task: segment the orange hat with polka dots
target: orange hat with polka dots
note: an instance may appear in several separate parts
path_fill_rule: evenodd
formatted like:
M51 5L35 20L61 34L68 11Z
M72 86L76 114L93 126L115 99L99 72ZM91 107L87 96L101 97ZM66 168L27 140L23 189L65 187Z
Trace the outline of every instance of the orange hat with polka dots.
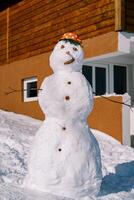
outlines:
M78 36L77 34L72 32L67 32L69 33L66 33L62 36L60 40L68 39L69 41L69 39L72 40L73 40L78 43L82 46L82 41Z

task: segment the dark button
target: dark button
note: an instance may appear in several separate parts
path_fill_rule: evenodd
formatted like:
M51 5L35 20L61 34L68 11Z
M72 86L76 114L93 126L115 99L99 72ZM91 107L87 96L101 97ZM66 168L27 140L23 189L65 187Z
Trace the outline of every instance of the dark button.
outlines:
M62 151L61 147L60 149L59 147L58 151Z
M70 85L71 83L71 81L66 82Z
M68 96L65 97L66 100L70 100L70 97Z
M62 130L66 130L66 127L62 127Z

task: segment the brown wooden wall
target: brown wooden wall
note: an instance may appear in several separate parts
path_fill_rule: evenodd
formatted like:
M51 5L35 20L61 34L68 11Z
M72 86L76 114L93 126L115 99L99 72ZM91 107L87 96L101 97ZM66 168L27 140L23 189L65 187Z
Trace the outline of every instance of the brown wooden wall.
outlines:
M82 39L85 39L112 31L114 30L114 0L54 0L24 0L9 8L9 44L8 42L9 50L9 62L29 57L46 52L50 51L53 47L55 43L60 37L63 33L70 31L74 31L79 34ZM5 37L6 34L3 32L4 35L1 37ZM4 15L5 11L0 14ZM4 23L5 28L7 23ZM6 54L3 55L6 56Z
M127 30L129 32L134 32L134 0L126 0L125 3L125 30Z
M6 12L7 11L2 11L4 12L0 12L0 65L4 64L6 62L7 50L6 52L7 42L6 40L7 36L7 28L6 24L7 20L6 15L7 17Z

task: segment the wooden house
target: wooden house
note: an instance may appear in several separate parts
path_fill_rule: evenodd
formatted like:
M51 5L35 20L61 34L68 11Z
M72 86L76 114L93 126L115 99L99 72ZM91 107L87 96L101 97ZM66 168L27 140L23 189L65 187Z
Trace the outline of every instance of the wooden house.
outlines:
M31 91L30 88L39 88L43 78L53 73L49 67L49 56L54 46L61 36L66 32L76 32L83 41L85 56L83 72L86 77L90 82L96 95L94 109L89 119L90 123L90 127L98 129L105 132L119 140L124 144L130 145L130 111L129 107L112 101L124 102L125 99L129 100L128 96L123 94L128 93L131 98L131 103L133 107L134 91L134 0L55 0L0 0L0 108L6 110L24 114L41 119L45 118L38 105L37 98L37 90ZM108 94L110 100L98 96Z

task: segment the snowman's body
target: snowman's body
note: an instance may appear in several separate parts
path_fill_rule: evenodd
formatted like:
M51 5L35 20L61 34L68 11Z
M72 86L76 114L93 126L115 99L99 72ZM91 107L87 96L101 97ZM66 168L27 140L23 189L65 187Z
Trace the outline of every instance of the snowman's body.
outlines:
M59 70L54 63L55 51L58 47L64 44L66 47L66 42L60 41L54 50L50 58L50 63L55 73L43 81L41 88L42 90L39 95L39 103L46 116L46 119L37 133L33 144L28 167L28 174L24 182L24 185L34 189L50 192L55 194L74 198L78 198L90 195L96 195L99 191L102 176L101 171L101 163L99 146L95 138L92 134L86 122L87 117L92 108L93 101L91 88L78 67L74 70L73 64L68 64L62 67L59 62ZM81 67L82 59L82 54L79 62L77 56L73 55L78 62L74 65ZM67 48L73 45L67 43Z
M92 96L92 91L90 85L88 87L88 83L82 73L78 72L59 72L50 76L46 79L44 81L41 86L42 90L40 94L39 95L39 102L41 107L45 113L46 117L54 117L60 119L71 120L69 121L76 120L86 120L88 115L92 108L93 101Z

